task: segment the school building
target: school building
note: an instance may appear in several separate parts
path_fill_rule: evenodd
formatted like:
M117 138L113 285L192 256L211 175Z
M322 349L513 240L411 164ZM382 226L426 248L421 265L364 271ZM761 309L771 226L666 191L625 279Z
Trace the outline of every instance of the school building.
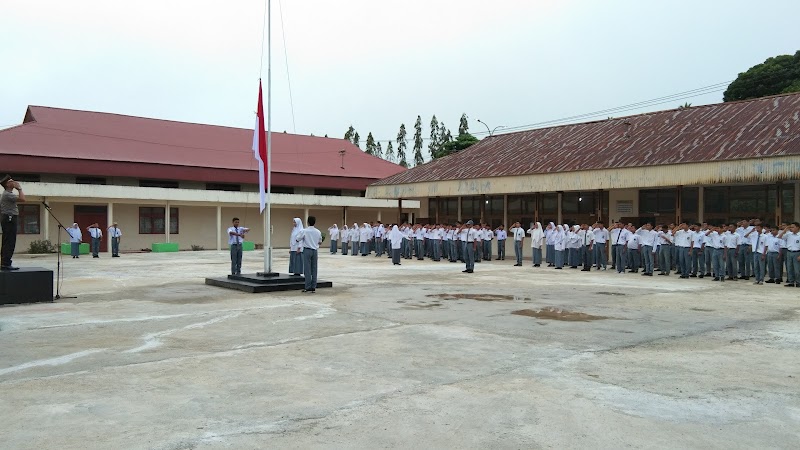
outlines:
M662 224L689 222L728 223L742 219L760 218L770 224L800 220L800 94L787 94L751 100L669 110L618 118L504 134L484 139L465 150L391 176L370 185L367 191L368 198L421 201L420 221L447 223L469 219L484 221L494 226L520 221L526 230L533 221L575 224L615 221Z
M253 130L103 113L36 106L29 106L20 125L0 131L0 171L10 174L23 185L28 201L21 203L17 252L26 252L31 241L47 239L55 244L58 234L57 225L40 202L46 202L59 220L67 227L76 221L83 230L84 241L89 242L85 227L97 221L103 229L117 221L122 232L121 251L138 251L159 243L178 243L182 251L198 245L206 249L227 249L226 230L234 216L240 217L241 225L251 228L248 241L264 245L264 221L259 213L258 165L252 149ZM345 140L272 132L272 244L274 248L288 248L293 217L317 216L317 227L326 233L329 225L395 219L402 214L412 219L420 205L418 201L405 201L401 210L393 200L364 198L367 186L375 181L405 171L403 167L369 155ZM103 242L103 249L110 248L110 242ZM61 242L68 241L62 231Z

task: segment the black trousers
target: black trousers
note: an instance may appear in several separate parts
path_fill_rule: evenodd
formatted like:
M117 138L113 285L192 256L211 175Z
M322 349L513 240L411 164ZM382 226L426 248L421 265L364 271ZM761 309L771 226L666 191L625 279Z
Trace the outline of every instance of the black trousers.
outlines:
M18 216L14 215L3 215L0 222L2 226L2 247L0 250L0 265L4 267L11 266L12 264L12 257L15 250L17 231L17 222Z

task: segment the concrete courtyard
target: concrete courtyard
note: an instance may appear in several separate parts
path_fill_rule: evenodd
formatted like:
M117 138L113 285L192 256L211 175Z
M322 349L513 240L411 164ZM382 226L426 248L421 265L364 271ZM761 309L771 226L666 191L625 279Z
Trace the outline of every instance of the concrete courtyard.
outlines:
M463 264L405 261L397 268L386 258L320 255L320 277L334 282L334 287L315 293L247 294L204 285L204 277L227 274L230 264L226 252L207 251L166 254L125 254L120 258L66 258L62 295L78 296L53 303L0 307L0 448L150 448L154 449L267 448L513 448L797 448L800 438L800 289L705 280L539 268L513 267L511 260L477 264L475 275L462 274ZM55 269L55 256L17 256L15 263ZM261 270L262 252L245 252L245 272ZM284 272L287 266L286 250L278 250L274 266Z

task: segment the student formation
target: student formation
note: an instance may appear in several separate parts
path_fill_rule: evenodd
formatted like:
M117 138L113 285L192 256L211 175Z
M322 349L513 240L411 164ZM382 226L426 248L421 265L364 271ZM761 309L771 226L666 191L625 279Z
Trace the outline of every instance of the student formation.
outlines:
M646 224L638 228L632 224L614 223L607 228L603 223L572 225L557 225L551 222L544 228L538 221L526 229L517 221L507 231L503 225L493 229L488 224L468 222L453 225L435 224L415 224L385 225L379 222L339 228L336 224L329 228L330 254L340 254L365 257L374 253L375 258L386 254L398 266L402 260L412 258L465 263L464 273L474 273L475 263L492 260L495 248L495 260L506 260L506 240L511 240L517 267L522 267L522 252L526 239L532 250L532 266L557 269L607 270L610 262L611 270L618 274L639 273L643 276L668 276L673 272L681 278L709 278L716 282L750 280L755 284L783 284L787 287L800 287L800 223L782 224L778 226L763 225L758 218L717 226L706 223L657 225Z

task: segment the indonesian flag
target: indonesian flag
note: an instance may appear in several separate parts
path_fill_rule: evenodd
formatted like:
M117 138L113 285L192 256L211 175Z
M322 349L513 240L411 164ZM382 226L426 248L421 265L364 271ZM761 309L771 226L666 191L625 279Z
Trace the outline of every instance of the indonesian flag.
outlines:
M259 166L259 181L260 203L260 212L263 213L266 202L266 188L269 184L267 144L265 134L265 118L264 113L261 80L259 80L259 87L256 124L254 128L253 147L254 154Z

